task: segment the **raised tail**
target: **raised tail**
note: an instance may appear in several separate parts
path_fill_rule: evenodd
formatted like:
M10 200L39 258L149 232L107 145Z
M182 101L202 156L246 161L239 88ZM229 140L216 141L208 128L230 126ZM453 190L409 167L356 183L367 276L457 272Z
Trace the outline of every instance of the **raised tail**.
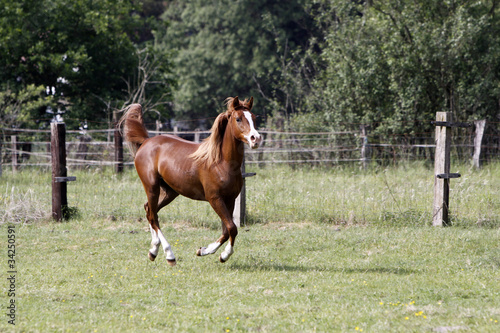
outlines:
M150 137L144 123L142 115L142 108L140 104L132 104L126 108L124 114L118 123L117 127L122 128L122 134L125 140L129 145L134 158L137 151L144 141Z

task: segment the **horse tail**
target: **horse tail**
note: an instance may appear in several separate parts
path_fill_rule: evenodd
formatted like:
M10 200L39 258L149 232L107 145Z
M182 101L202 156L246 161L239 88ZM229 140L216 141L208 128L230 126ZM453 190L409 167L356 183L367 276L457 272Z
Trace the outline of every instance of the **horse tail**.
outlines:
M124 109L125 113L120 120L117 125L118 128L122 128L122 134L124 138L128 143L131 151L134 157L137 151L144 141L150 137L144 123L142 115L142 106L139 104L133 104Z

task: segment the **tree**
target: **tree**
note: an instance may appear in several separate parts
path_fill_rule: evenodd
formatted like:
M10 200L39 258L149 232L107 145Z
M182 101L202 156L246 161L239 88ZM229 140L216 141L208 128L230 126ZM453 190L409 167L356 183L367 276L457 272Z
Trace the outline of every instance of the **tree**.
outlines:
M95 126L104 125L110 116L106 112L106 105L102 101L118 101L126 99L127 82L137 66L138 58L133 40L139 41L144 34L143 22L145 18L140 18L141 2L134 3L129 1L107 0L88 1L80 0L55 0L51 1L31 0L18 2L7 0L0 0L0 43L5 46L0 49L0 74L1 90L19 94L30 86L45 87L51 98L47 100L43 94L38 99L47 101L54 110L59 109L66 112L65 121L71 125L86 118L96 121ZM36 119L48 118L44 107L40 107Z
M36 118L32 115L37 112L39 108L48 104L45 98L42 97L45 91L44 87L41 86L37 87L33 85L28 85L25 89L15 92L8 89L0 92L0 120L2 128L9 128L18 127L20 123L24 123L33 126Z
M157 117L147 114L144 116L145 120L166 120L161 117L169 114L169 107L171 95L171 87L175 86L175 80L170 76L171 68L171 63L169 55L157 47L150 45L142 49L137 49L137 66L133 73L126 82L127 86L127 95L120 108L122 110L127 106L134 103L138 103L142 105L144 114L150 111Z
M276 110L286 113L295 112L301 99L294 90L303 88L296 79L301 73L312 33L313 20L305 10L302 0L296 0L285 2L273 0L250 0L242 1L220 0L213 2L198 0L175 0L169 2L163 18L168 22L168 27L162 39L166 45L178 51L174 60L179 89L174 91L174 104L178 117L198 118L215 115L225 98L237 95L244 97L255 96L258 101L258 108L261 114L272 113Z
M466 1L376 1L362 2L320 1L323 15L317 21L328 30L323 58L327 68L316 80L316 91L323 92L310 97L317 107L325 108L328 118L336 122L362 123L385 122L378 127L379 132L408 133L421 131L423 127L429 127L429 120L433 119L436 111L453 111L457 120L469 120L479 118L494 118L499 114L500 64L500 45L498 11L495 1L470 2Z

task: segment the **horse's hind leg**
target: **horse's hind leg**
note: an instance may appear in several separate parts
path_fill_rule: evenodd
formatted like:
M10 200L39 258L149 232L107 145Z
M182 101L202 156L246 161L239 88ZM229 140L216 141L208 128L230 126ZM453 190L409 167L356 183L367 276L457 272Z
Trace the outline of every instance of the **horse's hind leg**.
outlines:
M151 261L154 261L158 253L160 243L162 243L168 264L172 266L176 265L176 260L170 245L164 236L159 226L158 217L158 211L162 208L167 205L179 195L164 183L159 186L153 186L150 191L147 191L148 201L145 205L146 214L150 225L150 229L152 236L151 248L149 251L148 256Z

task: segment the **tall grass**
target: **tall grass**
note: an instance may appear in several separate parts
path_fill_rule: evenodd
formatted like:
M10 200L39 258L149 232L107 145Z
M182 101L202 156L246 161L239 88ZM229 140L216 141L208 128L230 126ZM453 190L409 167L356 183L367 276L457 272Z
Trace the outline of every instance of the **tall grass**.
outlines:
M390 168L374 167L367 172L355 167L315 168L301 168L293 169L287 166L275 166L264 168L246 168L256 173L257 177L247 178L247 224L275 222L309 222L341 225L372 224L382 225L417 226L427 225L432 221L433 182L433 171L423 163L414 163ZM68 183L68 202L82 218L143 219L144 190L134 170L128 169L123 175L116 175L109 169L96 169L85 171L74 170L69 173L77 176L77 181ZM457 226L477 226L496 227L500 225L500 164L490 164L477 171L465 164L453 170L462 172L461 178L451 180L450 207L452 223ZM49 219L51 200L50 173L22 172L14 175L4 175L0 180L0 207L4 213L0 217L4 221L33 221ZM161 223L176 222L185 222L195 226L219 228L220 221L207 203L179 198L160 212Z
M422 163L385 168L374 168L366 172L353 167L328 169L322 168L292 170L285 167L262 171L257 170L261 177L247 181L249 202L250 218L255 221L299 221L322 222L337 224L374 224L407 226L426 225L432 221L433 188L434 184L433 171ZM500 165L490 165L479 172L465 166L457 169L462 170L463 177L452 181L450 195L450 205L452 220L455 225L481 225L500 226L500 173Z

